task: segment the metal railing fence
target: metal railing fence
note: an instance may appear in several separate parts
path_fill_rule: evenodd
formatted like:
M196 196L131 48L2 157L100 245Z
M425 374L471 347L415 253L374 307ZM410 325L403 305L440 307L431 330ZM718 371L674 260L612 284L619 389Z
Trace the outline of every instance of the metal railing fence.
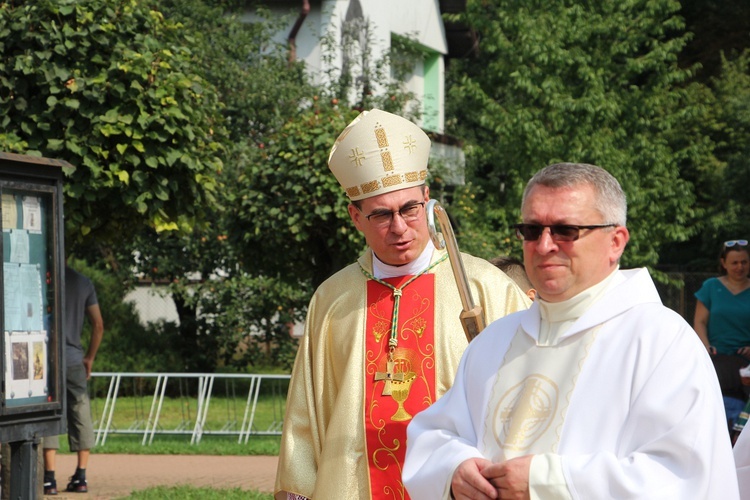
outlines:
M156 434L191 435L191 444L199 444L203 435L237 435L239 444L246 444L251 435L281 435L286 394L290 375L230 374L200 373L135 373L93 372L89 386L97 445L104 445L109 434L143 434L141 445L151 445ZM263 405L265 418L263 422L255 418L259 405ZM101 403L102 383L107 383L106 395L100 412L99 407ZM164 415L165 401L170 402L171 414L167 419ZM118 398L133 408L124 409L117 406ZM150 399L150 408L146 417L145 402ZM179 416L175 416L174 405L179 405Z

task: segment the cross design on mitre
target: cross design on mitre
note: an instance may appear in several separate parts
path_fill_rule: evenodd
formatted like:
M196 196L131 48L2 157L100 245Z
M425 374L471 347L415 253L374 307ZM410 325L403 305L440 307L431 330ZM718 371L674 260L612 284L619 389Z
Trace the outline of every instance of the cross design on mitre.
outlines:
M361 167L364 159L365 159L365 155L360 151L358 147L357 148L353 148L351 149L351 153L349 156L350 160L358 167Z
M387 396L392 394L392 381L398 381L400 382L404 380L404 373L394 373L395 362L389 358L386 365L386 372L376 372L374 381L384 381L384 386L381 395Z
M404 149L408 149L409 153L413 153L417 146L416 144L416 140L411 136L413 135L408 135L405 138L404 142L403 140L404 148Z

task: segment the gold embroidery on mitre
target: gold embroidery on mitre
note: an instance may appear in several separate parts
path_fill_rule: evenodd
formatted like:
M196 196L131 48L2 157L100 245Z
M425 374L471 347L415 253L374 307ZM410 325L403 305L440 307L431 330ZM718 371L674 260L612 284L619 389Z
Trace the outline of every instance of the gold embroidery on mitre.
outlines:
M420 180L424 180L426 179L428 174L427 175L427 170L423 170L419 172L419 178Z
M383 169L386 171L390 171L394 170L394 167L391 154L391 153L387 151L381 153L381 160L383 165Z
M401 179L400 175L395 175L391 176L385 177L382 179L382 183L384 187L388 187L400 184L402 182Z
M404 174L404 175L406 182L415 182L419 180L419 176L418 172L414 171L412 171Z
M359 196L361 192L359 188L360 187L355 186L346 189L346 192L349 198L352 198L356 196Z
M547 377L538 375L531 375L507 391L500 400L494 411L493 420L493 433L501 449L520 450L526 450L546 432L553 420L557 408L559 391L556 383Z
M360 186L363 194L365 194L373 192L379 189L379 182L376 180L374 180L369 182L365 183Z
M352 163L354 163L357 167L361 167L363 162L365 158L365 155L360 151L358 147L351 149L351 153L349 157Z
M375 134L379 149L380 148L384 148L388 147L388 142L386 133L383 127L379 126L375 130Z
M416 148L417 148L416 141L411 135L407 135L406 137L405 135L405 140L403 141L404 147L405 150L406 148L409 152L409 154L413 153Z
M382 149L388 148L389 146L387 135L385 129L378 123L374 131L378 147ZM381 151L381 160L383 167L383 169L387 172L394 170L393 160L389 151Z

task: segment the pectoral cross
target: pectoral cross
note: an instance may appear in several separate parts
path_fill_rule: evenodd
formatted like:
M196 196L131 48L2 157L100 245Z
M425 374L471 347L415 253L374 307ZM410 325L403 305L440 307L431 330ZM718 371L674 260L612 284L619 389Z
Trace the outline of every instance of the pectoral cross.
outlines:
M394 373L394 368L395 362L391 359L387 360L386 372L376 372L374 381L384 381L384 386L381 395L387 396L392 394L392 390L391 383L393 380L398 381L404 381L404 373Z

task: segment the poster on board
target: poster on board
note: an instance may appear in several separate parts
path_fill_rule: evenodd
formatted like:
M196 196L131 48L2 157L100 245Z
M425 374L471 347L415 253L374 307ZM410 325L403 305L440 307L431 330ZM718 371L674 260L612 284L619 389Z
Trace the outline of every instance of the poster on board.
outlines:
M46 343L47 335L46 331L34 332L14 332L4 331L6 345L11 347L6 352L7 357L5 361L6 371L5 377L6 381L6 402L19 402L24 399L46 397L47 391L48 367L46 357Z

